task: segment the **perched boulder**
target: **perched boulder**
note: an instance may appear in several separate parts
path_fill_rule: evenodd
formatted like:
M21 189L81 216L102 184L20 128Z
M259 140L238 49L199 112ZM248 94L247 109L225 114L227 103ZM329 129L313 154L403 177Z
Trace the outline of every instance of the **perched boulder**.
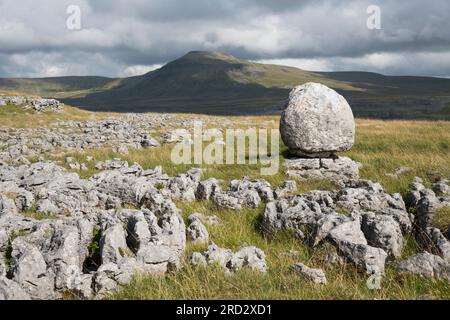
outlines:
M293 89L290 94L288 104L281 117L280 126L281 137L288 148L291 154L303 157L327 158L337 152L349 150L353 146L355 139L355 123L352 111L346 99L333 90L319 83L307 83Z

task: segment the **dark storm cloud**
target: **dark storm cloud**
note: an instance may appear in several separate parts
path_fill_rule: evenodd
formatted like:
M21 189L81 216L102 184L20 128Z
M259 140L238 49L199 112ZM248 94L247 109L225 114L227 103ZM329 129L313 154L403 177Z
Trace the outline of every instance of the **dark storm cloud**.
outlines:
M411 0L403 2L392 0L357 0L350 1L326 0L305 1L293 0L190 0L43 0L39 1L27 0L0 0L0 76L40 76L78 74L94 74L112 76L122 76L144 72L193 50L215 50L228 52L241 58L288 64L311 69L324 70L367 70L393 74L417 74L443 76L450 76L450 22L448 18L450 2L446 0ZM81 7L82 29L77 31L66 29L67 7L74 4ZM381 6L382 30L369 30L366 25L367 17L366 8L373 4Z

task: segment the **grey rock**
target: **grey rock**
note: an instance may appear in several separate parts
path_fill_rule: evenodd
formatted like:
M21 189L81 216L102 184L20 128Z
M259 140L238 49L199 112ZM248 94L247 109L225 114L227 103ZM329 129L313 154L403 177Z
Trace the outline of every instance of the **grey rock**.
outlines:
M284 165L287 176L298 177L305 179L309 179L313 178L318 179L340 180L345 179L357 179L359 176L359 169L361 165L347 157L341 157L333 159L326 159L312 158L314 159L296 158L286 159Z
M200 220L196 219L191 219L193 220L189 225L187 228L187 237L195 244L207 244L209 240L209 234L207 229Z
M10 215L17 214L18 211L14 201L8 197L4 195L0 195L0 217L4 215Z
M243 247L236 253L232 256L227 266L227 267L233 271L237 271L245 267L248 267L255 271L262 272L267 272L267 267L265 259L266 258L264 253L262 250L255 247Z
M0 276L0 301L3 300L29 300L31 299L29 295L26 291L22 289L20 285L14 281L10 280L3 276Z
M135 253L139 251L140 248L146 245L150 242L152 235L149 225L143 212L136 210L122 210L122 215L127 216L127 228L128 234L127 239L127 243L129 246Z
M356 222L349 218L341 215L335 214L327 214L318 219L314 226L313 232L311 237L310 244L313 248L318 245L327 237L336 238L335 241L341 240L345 240L346 235L344 232L350 233L350 237L355 237L359 238L363 237L360 230L360 224L358 220ZM333 234L330 233L334 230ZM358 242L358 239L354 240ZM359 241L364 241L364 239ZM341 226L338 228L336 227Z
M289 201L284 199L266 204L262 224L262 228L266 234L272 234L282 230L293 231L300 231L303 233L308 233L307 231L316 225L316 221L320 219L323 214L320 205L316 202L309 200L302 196L298 196Z
M450 263L450 242L443 234L440 229L430 227L419 233L417 237L418 240L421 245L432 253L438 255L448 262Z
M37 212L49 214L56 214L60 213L60 209L48 199L44 199L40 201L39 201L37 205Z
M345 264L345 259L336 252L334 251L327 251L324 256L323 259L324 264L327 265L336 265L341 266Z
M15 200L15 203L19 211L25 211L30 209L34 206L35 199L34 195L30 191L24 190L23 189L19 191Z
M18 238L13 241L12 245L13 249L12 254L12 261L11 272L13 276L13 280L18 283L31 298L36 299L55 299L56 295L54 291L54 275L47 270L47 265L44 258L38 248L34 245L25 241L21 238Z
M303 278L316 284L327 284L327 280L325 274L322 269L312 269L301 263L297 263L292 266L292 268L297 274Z
M213 215L211 216L207 215L203 215L199 213L192 213L188 218L188 222L191 223L195 221L196 220L198 220L203 223L216 226L221 224L221 222L219 218L217 216Z
M214 178L210 178L210 179L203 181L199 182L196 192L196 198L199 200L208 200L213 197L217 193L221 193L221 189L220 184L222 181Z
M349 150L353 146L355 139L355 124L353 114L351 109L345 98L333 90L323 85L316 83L307 83L293 89L290 94L288 104L281 117L280 126L281 137L291 153L296 155L310 157L328 157L336 152Z
M420 191L424 190L426 188L423 184L423 180L419 177L415 177L410 185L408 195L407 193L405 201L408 208L412 207L416 207L421 197Z
M229 249L219 248L216 244L212 243L208 246L208 248L203 254L207 260L208 264L212 264L216 263L224 268L226 268L229 262L233 256L233 252Z
M214 204L220 207L235 210L241 210L243 205L239 202L242 202L238 198L226 193L218 193L214 195L213 200Z
M450 189L449 180L447 179L443 179L437 183L433 184L433 190L436 194L441 196L446 195L450 195Z
M271 186L267 181L262 179L258 179L251 181L246 176L241 180L235 180L231 181L230 186L230 192L237 193L243 192L245 193L249 193L249 191L257 191L260 201L269 202L274 200L273 192Z
M429 227L432 226L432 222L434 217L438 211L442 206L439 200L433 191L429 189L425 189L420 191L420 199L417 204L417 210L415 220L417 227L421 230L425 230Z
M450 282L450 264L444 260L440 257L429 253L425 252L409 258L399 263L396 270L400 273L410 273L416 275L422 276L428 278L445 279Z
M379 275L383 275L385 268L385 263L387 256L386 252L381 249L372 247L368 245L351 243L352 242L341 241L338 245L338 249L339 253L356 266L367 271L368 274Z
M295 192L297 191L297 185L296 181L292 180L287 181L283 182L283 184L274 191L274 195L276 199L278 199L291 195Z
M118 285L118 283L113 279L112 279L108 273L103 271L99 271L101 272L96 272L94 276L93 277L93 288L95 293L100 297L101 297L116 289Z
M341 243L350 243L356 245L367 245L367 241L364 234L361 229L361 222L358 218L356 220L344 222L331 229L328 236L334 244L335 243L339 248Z
M138 262L145 264L147 267L147 271L153 273L164 273L168 271L178 269L180 266L180 256L174 248L164 245L150 244L138 250L137 257Z
M123 257L127 254L128 250L129 250L126 241L126 235L123 226L120 224L116 224L106 229L102 234L100 242L100 251L102 264L113 263L119 263Z
M392 216L369 213L363 214L362 229L370 245L385 250L390 257L395 259L401 257L403 246L403 237L401 228L397 221Z
M191 266L200 266L205 267L207 266L207 262L205 256L198 252L195 252L191 254L189 258L189 262Z

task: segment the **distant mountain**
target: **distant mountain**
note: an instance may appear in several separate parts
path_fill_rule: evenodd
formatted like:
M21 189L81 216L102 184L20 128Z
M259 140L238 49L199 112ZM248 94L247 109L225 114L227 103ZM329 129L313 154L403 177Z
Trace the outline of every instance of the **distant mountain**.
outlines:
M338 72L324 73L312 72L290 67L260 64L242 60L224 53L193 51L159 69L140 76L114 79L101 77L68 77L37 79L0 79L0 90L12 90L59 98L69 104L96 111L141 112L155 111L237 115L246 114L267 114L281 112L291 87L308 82L320 82L337 90L348 99L356 115L362 117L391 118L423 118L450 119L450 79L419 77L394 77L364 72Z

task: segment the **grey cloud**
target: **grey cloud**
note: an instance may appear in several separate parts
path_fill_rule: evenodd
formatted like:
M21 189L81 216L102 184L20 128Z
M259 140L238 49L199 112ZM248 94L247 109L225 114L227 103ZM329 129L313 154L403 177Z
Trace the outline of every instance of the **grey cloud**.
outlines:
M0 76L39 76L54 72L64 74L92 74L112 76L122 75L125 69L134 66L161 64L171 60L191 50L216 50L225 51L245 59L257 60L266 59L323 59L331 70L366 70L387 73L436 75L441 76L450 74L450 59L443 60L450 52L450 2L446 0L423 1L419 0L400 1L388 0L352 0L348 1L328 0L303 1L293 0L189 0L43 0L38 2L30 0L0 0ZM66 28L66 7L71 4L78 4L82 10L82 31L71 31ZM371 4L378 4L382 10L382 30L368 30L366 26L366 7Z

